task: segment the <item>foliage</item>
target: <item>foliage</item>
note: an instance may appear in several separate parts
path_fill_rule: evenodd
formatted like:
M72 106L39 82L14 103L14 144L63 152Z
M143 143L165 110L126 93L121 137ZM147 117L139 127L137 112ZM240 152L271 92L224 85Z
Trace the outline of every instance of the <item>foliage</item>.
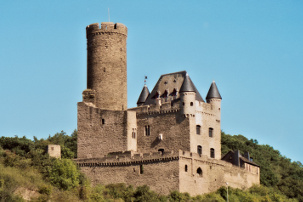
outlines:
M254 162L260 166L260 178L261 184L267 187L272 187L276 189L290 198L295 198L299 200L299 201L303 201L303 165L299 162L291 162L291 160L281 155L279 151L268 145L259 145L257 140L249 140L245 137L241 135L236 135L232 136L222 132L221 136L222 148L222 156L228 152L234 150L238 149L243 152L248 151L253 158Z
M78 169L71 159L76 157L77 149L77 131L74 131L72 135L68 136L62 131L45 139L38 139L35 137L31 140L24 137L0 137L0 201L25 201L15 192L18 188L23 187L29 190L33 190L39 194L35 201L220 201L226 201L227 194L226 187L222 187L216 192L192 197L187 193L182 193L174 191L167 196L157 194L145 185L136 188L122 184L99 185L92 187L84 175L80 173ZM245 191L229 187L229 201L303 201L303 165L299 162L293 162L268 145L259 145L257 140L249 140L245 137L241 135L230 136L222 132L222 153L225 154L229 151L238 149L243 152L247 150L261 169L261 186L255 186ZM62 160L58 159L50 158L46 152L46 148L48 144L57 144L61 145L61 152Z
M53 164L50 170L49 171L49 177L52 184L61 189L68 190L70 189L78 186L80 181L79 180L80 173L75 164L72 160L68 159L55 159Z

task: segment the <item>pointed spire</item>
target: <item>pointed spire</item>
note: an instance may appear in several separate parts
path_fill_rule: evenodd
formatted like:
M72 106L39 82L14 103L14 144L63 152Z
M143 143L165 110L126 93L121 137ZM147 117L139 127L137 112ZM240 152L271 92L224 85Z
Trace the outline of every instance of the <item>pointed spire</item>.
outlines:
M139 105L143 105L145 102L150 93L146 85L145 84L138 99L137 103L138 107Z
M183 83L180 89L180 92L195 92L195 88L191 80L190 79L188 74L186 72L186 75L184 79Z
M218 99L222 99L221 95L220 94L216 85L215 81L213 81L207 94L206 99L207 100L214 98Z

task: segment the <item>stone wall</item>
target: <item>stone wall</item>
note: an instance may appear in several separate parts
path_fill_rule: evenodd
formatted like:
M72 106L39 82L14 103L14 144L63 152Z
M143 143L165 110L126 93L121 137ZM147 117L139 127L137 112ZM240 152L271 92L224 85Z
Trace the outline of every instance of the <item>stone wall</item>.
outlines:
M165 155L163 156L157 153L155 154L146 154L136 155L132 157L120 155L113 158L101 159L97 159L90 161L78 161L78 164L83 172L92 180L93 185L100 184L123 183L137 187L138 186L147 185L153 190L161 194L167 194L171 191L179 189L178 184L179 186L178 156L171 154ZM97 163L102 162L104 163Z
M93 158L102 157L110 152L123 151L127 150L127 111L116 111L102 110L88 105L83 102L78 102L78 129L77 150L78 158Z
M189 150L189 119L181 115L179 111L163 111L159 112L143 113L138 113L137 117L138 133L138 151L143 153L148 152L154 152L160 149L164 149L166 151L172 151L185 150ZM145 129L146 125L150 127L150 135L146 135ZM160 135L162 135L162 139L159 139Z
M180 179L179 192L187 192L191 194L191 195L195 195L212 192L223 186L226 186L226 181L230 187L244 189L251 187L254 184L260 184L260 177L259 172L251 172L245 169L240 167L234 166L230 163L220 160L210 159L206 156L200 156L197 154L186 152L182 152L184 153L180 154L179 166L180 174L179 172ZM200 167L202 174L197 172ZM185 166L187 167L187 171L185 170ZM260 169L259 168L255 166L256 169Z
M48 153L50 157L59 158L61 158L61 146L59 145L49 144L51 145L48 145L47 149L47 153Z
M192 196L211 192L215 191L222 186L226 186L226 181L231 187L244 189L248 188L254 184L259 184L259 173L249 171L243 168L234 166L230 163L221 160L211 159L206 156L183 151L179 151L176 153L157 153L135 154L131 152L119 153L114 153L106 157L98 159L78 159L77 162L83 172L92 180L93 184L125 183L129 185L140 186L146 184L153 190L162 194L168 194L172 191L177 190L181 192L189 192Z
M98 23L92 24L86 27L87 41L87 88L92 89L96 91L96 106L103 109L116 110L127 110L127 65L126 50L127 28L125 25L119 23L103 22L100 28Z

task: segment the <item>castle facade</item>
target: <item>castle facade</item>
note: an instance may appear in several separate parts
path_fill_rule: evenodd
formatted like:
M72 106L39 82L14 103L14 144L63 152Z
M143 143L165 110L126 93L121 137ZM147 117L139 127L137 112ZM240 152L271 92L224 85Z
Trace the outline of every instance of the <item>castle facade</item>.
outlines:
M83 101L78 103L78 138L77 163L94 184L124 183L136 186L147 184L153 190L162 194L167 194L171 191L176 190L194 195L215 191L228 182L229 186L240 188L247 188L260 182L260 171L259 166L252 162L248 153L241 155L240 151L230 152L221 159L221 97L215 82L212 83L204 101L186 71L178 72L162 75L151 92L145 84L138 99L137 107L127 109L127 60L126 53L127 27L121 23L102 22L100 27L97 22L86 27L87 45L87 89L83 91Z

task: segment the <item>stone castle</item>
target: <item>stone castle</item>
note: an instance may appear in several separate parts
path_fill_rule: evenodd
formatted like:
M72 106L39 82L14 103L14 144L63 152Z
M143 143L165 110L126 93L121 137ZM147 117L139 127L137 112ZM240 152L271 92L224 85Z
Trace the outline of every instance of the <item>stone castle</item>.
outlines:
M87 47L87 89L83 91L83 101L78 103L78 142L77 163L85 174L92 180L93 184L125 183L137 186L148 184L152 190L162 194L167 194L171 191L176 190L194 195L215 191L228 182L229 186L237 188L247 188L260 182L260 169L251 159L248 153L242 154L238 151L231 151L221 159L221 97L215 82L212 83L204 101L186 71L178 72L162 75L150 93L145 84L143 88L135 108L127 109L127 54L126 49L127 27L121 23L102 22L100 27L97 22L86 27Z

